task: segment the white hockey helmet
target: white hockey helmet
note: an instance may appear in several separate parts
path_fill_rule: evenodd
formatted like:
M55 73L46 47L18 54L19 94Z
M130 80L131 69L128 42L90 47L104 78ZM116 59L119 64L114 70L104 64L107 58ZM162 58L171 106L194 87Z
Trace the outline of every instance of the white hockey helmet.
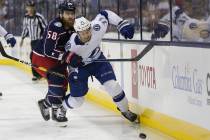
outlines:
M91 26L91 22L84 17L78 17L80 18L76 18L74 24L74 28L76 32L80 31L84 31L90 28Z

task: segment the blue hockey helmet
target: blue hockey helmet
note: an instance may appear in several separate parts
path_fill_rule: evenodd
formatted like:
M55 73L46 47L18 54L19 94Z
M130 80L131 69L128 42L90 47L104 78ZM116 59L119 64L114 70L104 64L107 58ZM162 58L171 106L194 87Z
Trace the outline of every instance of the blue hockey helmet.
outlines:
M67 11L71 11L75 12L76 8L74 3L69 1L65 1L59 5L59 10L60 12Z

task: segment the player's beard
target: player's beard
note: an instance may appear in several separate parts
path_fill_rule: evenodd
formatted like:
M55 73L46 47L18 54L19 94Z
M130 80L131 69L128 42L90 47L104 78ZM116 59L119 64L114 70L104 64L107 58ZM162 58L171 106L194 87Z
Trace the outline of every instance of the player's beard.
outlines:
M73 27L74 23L74 19L70 19L67 21L69 26L72 27Z
M73 28L74 23L74 19L70 18L66 19L64 19L64 24L65 28L69 28L67 29L72 28Z

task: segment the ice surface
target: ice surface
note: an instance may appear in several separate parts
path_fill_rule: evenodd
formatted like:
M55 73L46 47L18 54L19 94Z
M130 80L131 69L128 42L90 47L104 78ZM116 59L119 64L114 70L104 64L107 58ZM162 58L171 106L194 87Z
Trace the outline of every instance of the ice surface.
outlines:
M171 139L150 129L145 127L139 128L139 125L134 125L128 122L119 115L116 114L89 102L85 102L85 103L81 108L73 110L68 110L67 116L69 120L67 128L61 128L56 126L53 121L45 122L41 117L37 104L37 100L44 97L46 93L47 89L46 85L44 81L40 81L39 83L33 83L30 76L15 68L14 67L0 66L0 91L4 94L0 99L0 140L137 140L141 139L138 136L140 132L144 132L148 135L146 140L167 140Z

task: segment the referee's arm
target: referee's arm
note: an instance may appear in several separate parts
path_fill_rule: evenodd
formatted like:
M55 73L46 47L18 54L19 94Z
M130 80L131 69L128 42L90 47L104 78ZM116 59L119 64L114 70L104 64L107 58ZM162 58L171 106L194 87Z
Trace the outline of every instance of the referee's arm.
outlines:
M45 19L43 15L39 14L38 17L38 19L42 29L43 31L45 29L47 25L47 21Z
M26 23L26 19L27 21L26 17L24 17L23 24L23 29L21 37L22 35L22 39L23 39L27 36L28 36L29 31L28 30L27 24Z
M23 41L26 36L28 36L29 32L26 22L27 18L26 20L26 17L24 17L23 24L23 28L21 36L21 40L20 44L21 48L23 45Z

